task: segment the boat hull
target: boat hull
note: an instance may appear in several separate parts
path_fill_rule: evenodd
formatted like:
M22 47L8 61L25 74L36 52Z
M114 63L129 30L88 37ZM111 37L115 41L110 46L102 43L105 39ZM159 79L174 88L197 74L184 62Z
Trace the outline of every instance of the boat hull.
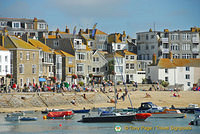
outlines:
M70 119L74 116L72 115L67 115L69 116L57 117L48 117L47 115L47 119L59 119L57 120L62 119Z
M89 122L87 123L92 122L90 123L95 122L126 122L139 121L143 121L147 119L145 118L147 118L151 115L145 116L144 116L140 114L135 114L131 115L127 115L113 116L106 116L90 117L83 117L82 120L78 121L81 122Z
M37 119L37 117L24 117L20 118L20 121L36 121Z
M150 113L153 115L150 117L155 118L184 118L185 116L186 115L182 113L178 114L166 114L168 113L164 114L158 114Z
M90 111L90 109L87 109L83 110L71 110L75 113L89 113Z

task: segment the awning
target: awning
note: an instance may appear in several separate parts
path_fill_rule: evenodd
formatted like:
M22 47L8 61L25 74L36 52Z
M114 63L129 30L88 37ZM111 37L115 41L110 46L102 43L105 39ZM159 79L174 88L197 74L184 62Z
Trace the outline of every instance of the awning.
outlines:
M44 78L39 78L39 82L46 82L46 79Z

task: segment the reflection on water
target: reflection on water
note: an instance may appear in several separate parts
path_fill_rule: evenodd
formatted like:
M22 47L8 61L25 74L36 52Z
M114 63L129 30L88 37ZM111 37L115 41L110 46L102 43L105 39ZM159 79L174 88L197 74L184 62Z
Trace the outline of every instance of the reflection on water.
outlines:
M174 127L188 127L188 123L194 118L194 115L190 114L187 115L187 118L168 119L154 118L150 118L143 122L137 122L137 121L130 123L86 123L76 122L81 119L82 115L81 114L77 114L70 120L43 120L43 115L39 112L35 112L32 114L27 114L27 116L33 116L38 117L38 121L23 121L11 122L7 122L4 118L6 114L0 114L0 133L12 134L21 133L53 133L51 134L60 133L66 133L75 134L79 133L84 134L98 134L103 133L107 134L116 133L114 129L114 127L118 125L121 126L122 130L121 132L116 132L119 133L170 133L174 133L179 134L186 133L191 134L189 133L194 133L198 134L200 130L200 126L189 126L193 129L191 130L179 130L181 131L170 130ZM169 130L158 130L161 128L165 128L169 128Z

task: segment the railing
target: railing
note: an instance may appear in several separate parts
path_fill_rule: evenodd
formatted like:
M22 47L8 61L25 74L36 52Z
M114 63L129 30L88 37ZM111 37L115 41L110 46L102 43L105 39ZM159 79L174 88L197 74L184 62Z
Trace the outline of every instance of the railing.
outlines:
M198 48L194 48L193 47L192 52L196 54L199 53L199 49Z

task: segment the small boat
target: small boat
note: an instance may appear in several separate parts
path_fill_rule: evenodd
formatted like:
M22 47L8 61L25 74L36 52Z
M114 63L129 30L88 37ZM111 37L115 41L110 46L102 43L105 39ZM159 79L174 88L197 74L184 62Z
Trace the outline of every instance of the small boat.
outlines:
M93 116L87 117L84 115L83 115L81 120L77 122L86 122L90 123L99 122L126 122L139 121L143 121L147 119L147 118L151 116L151 114L150 113L146 113L128 114L113 113L109 113L105 114L106 113L99 115L101 116L97 116L91 117Z
M20 121L36 121L37 119L37 117L22 117L21 116Z
M11 114L7 114L5 118L6 121L19 121L20 120L20 116L15 116L14 114L14 116Z
M173 107L173 109L175 109L179 110L183 113L190 113L194 114L195 112L195 110L200 110L200 107L199 109L198 104L189 104L188 107L183 107L177 108Z
M179 110L171 109L165 109L161 112L154 112L150 113L153 115L150 117L155 118L183 118L187 116L185 114L180 112Z
M65 110L63 109L49 109L47 108L43 111L40 112L43 114L48 114L50 112L63 111Z
M156 112L162 112L164 109L161 107L156 105L151 102L143 102L145 103L141 103L141 105L138 109L138 112L141 113L146 113L151 112L149 113Z
M89 113L90 111L90 109L84 109L80 110L71 110L75 113Z
M200 110L196 110L195 113L195 119L190 122L189 125L191 125L200 126Z
M71 119L73 117L74 113L71 111L60 111L56 112L50 112L46 115L48 116L43 116L43 119Z

